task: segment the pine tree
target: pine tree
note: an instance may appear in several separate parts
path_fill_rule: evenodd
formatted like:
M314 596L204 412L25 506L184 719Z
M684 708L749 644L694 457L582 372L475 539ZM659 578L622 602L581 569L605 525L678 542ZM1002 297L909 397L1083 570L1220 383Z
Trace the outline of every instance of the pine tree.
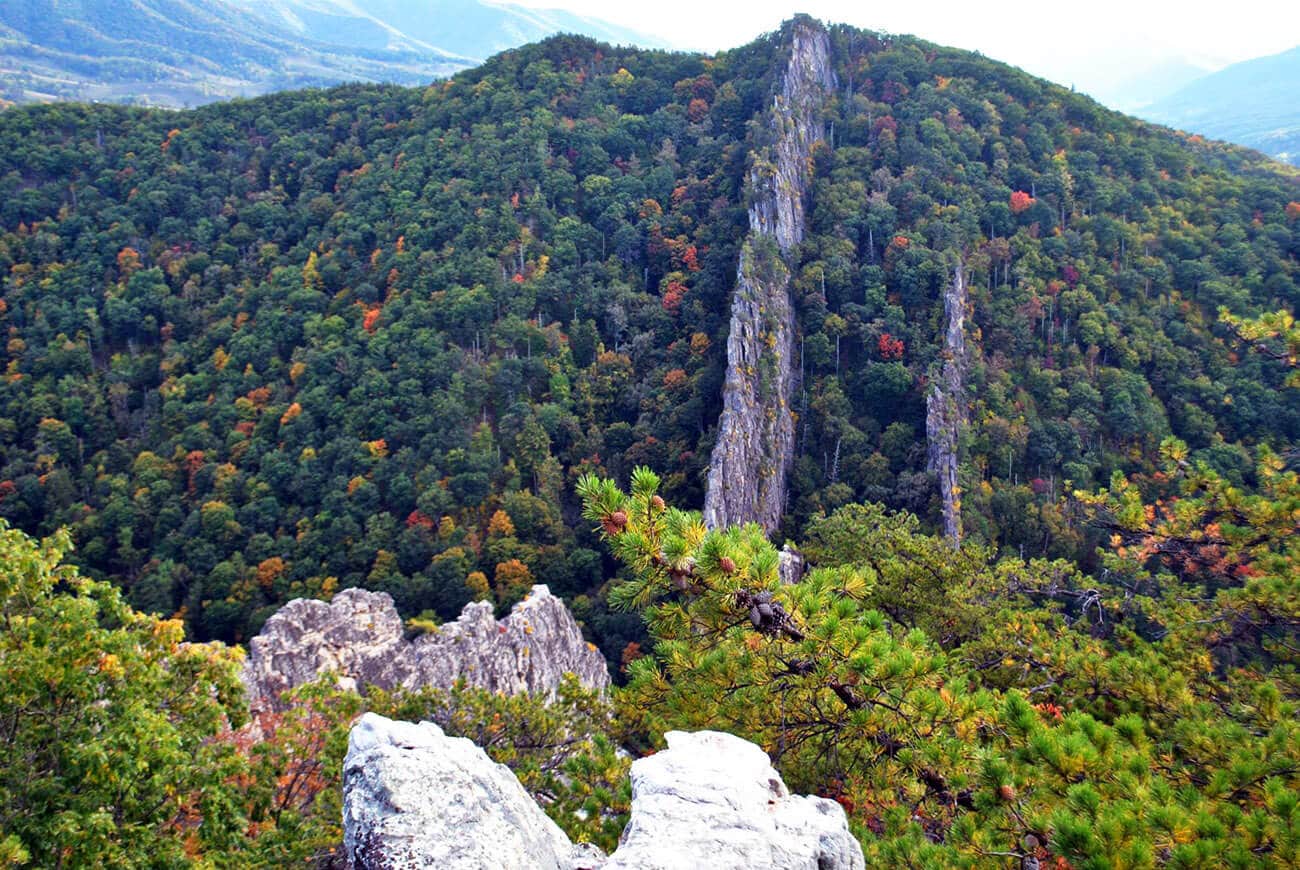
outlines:
M877 508L857 507L814 525L809 548L823 562L796 585L780 584L777 552L757 526L706 531L698 515L668 507L659 495L657 475L637 468L628 494L590 474L578 482L585 513L630 573L610 591L611 601L644 612L654 652L630 663L620 713L652 743L668 728L713 728L734 733L763 745L793 788L835 797L846 807L872 862L932 867L1009 865L1078 867L1273 866L1298 859L1300 748L1296 695L1284 682L1222 673L1184 642L1152 643L1131 628L1132 606L1118 591L1087 588L1078 572L1060 563L1000 561L977 549L959 551ZM951 632L942 646L925 634L946 627L945 611L976 630Z

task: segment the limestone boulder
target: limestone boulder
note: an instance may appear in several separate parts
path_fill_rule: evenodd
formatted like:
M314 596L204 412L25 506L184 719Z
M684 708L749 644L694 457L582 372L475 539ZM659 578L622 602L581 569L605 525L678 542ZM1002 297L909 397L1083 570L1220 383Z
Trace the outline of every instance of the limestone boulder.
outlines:
M360 870L400 870L437 867L446 870L482 870L486 868L536 868L540 870L574 870L599 864L599 855L575 849L560 828L545 815L508 768L493 761L468 739L447 737L436 724L397 722L368 712L352 729L343 771L345 850L348 866Z
M632 767L632 814L617 848L603 870L694 870L707 855L707 866L716 870L851 870L865 867L862 849L850 832L842 806L827 799L792 795L762 749L733 735L711 731L689 733L676 731L666 734L668 749L636 761Z

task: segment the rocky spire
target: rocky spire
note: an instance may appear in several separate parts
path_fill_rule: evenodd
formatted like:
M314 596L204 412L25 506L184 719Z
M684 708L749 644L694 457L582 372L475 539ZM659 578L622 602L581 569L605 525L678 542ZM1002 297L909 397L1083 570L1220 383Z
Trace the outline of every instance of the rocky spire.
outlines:
M945 290L944 297L946 326L942 368L927 397L927 469L937 475L943 510L943 531L946 539L959 544L962 534L960 496L958 481L958 450L960 430L964 422L964 376L967 355L964 326L968 297L963 265L959 262L955 268L952 281Z
M798 18L792 26L790 59L781 86L765 116L765 127L771 143L753 153L747 185L750 229L740 256L728 344L728 364L718 438L712 453L703 518L710 528L757 521L769 534L777 528L784 510L787 474L793 458L794 432L791 403L797 377L794 350L797 326L790 294L791 256L804 235L806 194L811 181L810 160L814 145L823 140L823 105L836 88L828 33L813 21Z

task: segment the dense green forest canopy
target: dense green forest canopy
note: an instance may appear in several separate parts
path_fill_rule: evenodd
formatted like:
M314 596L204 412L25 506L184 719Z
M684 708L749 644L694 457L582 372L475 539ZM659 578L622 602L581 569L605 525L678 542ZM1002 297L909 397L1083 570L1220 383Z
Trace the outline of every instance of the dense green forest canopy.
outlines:
M474 596L509 602L536 580L569 597L613 661L641 631L639 618L609 612L601 587L613 567L578 516L573 484L586 471L625 481L636 464L659 470L665 498L698 508L720 405L730 295L746 219L743 174L788 41L779 33L716 57L610 48L579 37L554 37L423 89L359 86L281 94L178 113L80 105L29 106L0 113L0 323L8 341L0 392L0 516L31 534L69 528L82 570L118 584L137 608L183 617L194 639L244 640L285 599L359 585L392 593L404 614L449 617ZM1026 557L1067 556L1095 568L1094 547L1107 533L1079 522L1066 495L1159 469L1157 444L1171 435L1234 485L1254 485L1258 445L1286 451L1300 435L1300 391L1281 389L1286 367L1241 345L1216 311L1253 316L1300 302L1300 185L1252 152L1191 140L1108 111L1088 99L979 56L918 41L839 27L830 29L840 90L830 110L794 285L801 326L797 450L784 533L799 540L810 522L847 504L869 501L914 513L930 528L939 514L933 477L925 471L925 391L941 359L943 285L958 254L971 276L973 362L962 480L966 532L976 542Z

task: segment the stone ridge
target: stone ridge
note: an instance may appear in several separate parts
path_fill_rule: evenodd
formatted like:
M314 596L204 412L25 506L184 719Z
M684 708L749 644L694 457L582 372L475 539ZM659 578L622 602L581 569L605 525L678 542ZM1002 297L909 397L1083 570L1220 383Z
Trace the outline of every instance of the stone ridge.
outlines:
M370 685L385 689L433 687L448 688L461 678L470 685L511 694L554 694L565 673L573 673L584 686L602 691L611 684L604 656L583 639L579 626L562 601L551 594L545 585L539 585L502 620L494 619L491 603L478 602L467 605L459 618L413 640L406 639L404 627L389 595L355 588L341 592L329 603L301 598L288 603L269 619L259 634L251 640L242 675L252 706L262 709L282 709L280 693L333 671L341 687L358 690Z
M797 325L789 288L791 273L789 259L804 236L806 195L811 182L810 164L813 147L824 139L823 104L836 88L828 33L818 25L800 21L793 27L790 59L780 89L765 117L772 144L751 155L752 164L747 182L750 230L741 251L727 347L728 363L718 435L712 454L702 518L710 528L757 521L770 535L778 526L785 508L787 475L793 459L794 431L791 403L796 385L794 350Z

